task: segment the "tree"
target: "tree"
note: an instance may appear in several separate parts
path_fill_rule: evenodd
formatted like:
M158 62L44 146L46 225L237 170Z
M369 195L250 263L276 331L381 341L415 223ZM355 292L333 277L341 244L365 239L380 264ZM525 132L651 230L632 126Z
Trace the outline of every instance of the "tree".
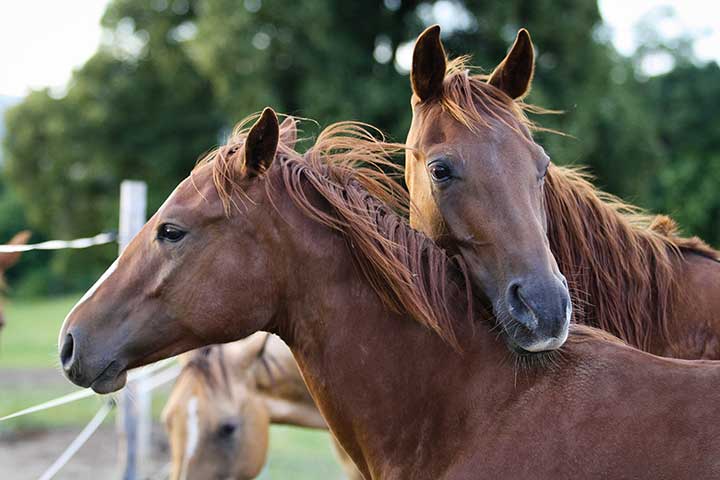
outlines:
M651 203L654 209L673 213L688 233L696 234L715 244L720 243L720 198L717 193L720 183L720 121L713 106L720 104L720 67L715 61L699 67L686 61L670 72L649 80L647 90L661 141L665 165L652 183L653 189Z
M7 113L6 172L26 208L31 229L56 238L80 236L117 228L119 182L125 178L137 178L149 182L149 210L154 211L179 181L188 174L199 154L216 144L222 123L208 81L198 73L185 54L176 30L191 14L190 10L177 8L177 1L162 8L148 8L146 2L122 0L111 4L102 23L113 32L113 41L99 50L81 69L75 72L66 95L59 99L52 98L47 90L35 92ZM115 253L112 248L78 252L63 251L54 257L53 266L60 276L71 280L68 288L85 286L111 259Z

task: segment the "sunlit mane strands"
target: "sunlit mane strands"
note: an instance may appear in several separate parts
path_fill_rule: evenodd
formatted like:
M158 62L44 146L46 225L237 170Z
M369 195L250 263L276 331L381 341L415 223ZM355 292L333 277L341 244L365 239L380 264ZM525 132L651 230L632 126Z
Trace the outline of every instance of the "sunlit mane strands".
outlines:
M469 129L476 132L478 128L492 128L491 119L501 122L524 136L529 136L530 131L550 131L554 133L560 133L553 130L546 129L537 125L527 117L526 112L546 114L559 112L518 101L514 101L502 91L487 83L490 76L482 74L470 74L476 68L469 65L470 56L462 56L448 61L446 76L444 80L442 94L435 103L429 101L429 105L438 104L458 121Z
M653 336L668 340L668 319L681 291L678 281L682 272L683 253L691 252L713 259L720 259L720 253L712 249L697 238L678 237L676 225L667 216L651 216L611 195L600 191L591 184L588 176L579 169L553 166L548 172L545 194L546 209L550 218L548 235L551 246L562 271L566 272L574 298L589 300L582 306L586 323L609 331L639 348L647 349Z
M194 352L192 354L183 367L180 376L196 374L212 388L226 389L229 393L233 393L228 387L230 383L229 377L222 347L222 345L213 345ZM212 360L212 355L218 360Z
M406 192L384 172L400 168L389 160L390 156L403 150L403 146L376 139L366 125L353 122L341 122L324 129L314 146L303 156L280 141L277 157L282 177L282 184L296 205L309 217L345 235L359 267L374 289L387 305L397 311L407 311L420 323L430 328L455 348L459 346L447 300L452 294L446 290L448 272L459 267L458 288L465 288L468 301L467 320L472 321L470 284L464 280L464 266L459 258L455 264L425 235L412 229L399 214L407 211L409 203ZM237 207L234 194L241 194L236 178L243 173L242 141L256 115L240 123L229 145L222 147L200 163L212 163L214 183L228 213ZM307 195L307 184L331 206L331 213L315 204ZM269 180L266 184L271 199L275 185Z

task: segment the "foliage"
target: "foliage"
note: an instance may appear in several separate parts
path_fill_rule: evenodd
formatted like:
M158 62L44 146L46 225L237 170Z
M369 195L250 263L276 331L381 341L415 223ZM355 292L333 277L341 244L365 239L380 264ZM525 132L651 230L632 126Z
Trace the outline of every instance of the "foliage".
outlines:
M66 95L56 100L47 90L34 92L19 105L7 112L6 161L5 175L15 188L25 210L29 226L40 235L57 238L77 237L117 228L119 182L126 178L138 178L149 182L149 210L154 211L180 180L185 177L198 155L215 144L221 123L208 81L198 74L171 32L187 18L188 13L169 8L161 11L141 7L145 2L118 1L111 5L103 21L105 26L113 31L114 42L104 46L74 75ZM117 250L103 247L80 252L64 251L52 256L51 269L59 274L52 285L38 286L41 291L84 289L111 261Z
M529 28L537 49L537 70L530 102L566 113L535 117L541 125L567 132L568 136L541 134L538 138L557 163L588 164L601 186L647 207L674 212L690 233L700 233L715 242L720 241L719 201L712 191L720 173L716 114L710 107L720 100L717 66L697 67L688 56L687 42L662 47L683 59L672 73L647 80L635 59L622 58L611 46L595 0L540 0L534 1L440 0L433 2L390 0L333 1L245 0L113 0L102 21L109 38L74 76L65 96L56 99L49 91L36 91L7 114L5 181L14 188L0 194L0 209L13 219L0 221L0 234L27 225L41 238L78 236L116 228L118 185L123 178L140 178L149 182L151 213L191 167L198 155L213 147L234 122L265 106L318 120L321 125L350 118L375 124L397 140L404 140L410 118L407 60L415 36L429 23L442 22L446 47L452 55L472 53L475 64L490 70L501 60L520 26ZM49 275L32 277L39 267L20 267L31 290L62 290L85 286L115 255L112 248L66 253L46 257ZM658 48L650 31L648 45Z
M648 83L648 92L651 99L652 112L660 139L664 164L662 169L652 183L655 190L652 196L652 206L657 210L671 212L686 230L715 243L720 243L720 197L717 192L720 185L720 119L712 106L717 105L720 100L720 68L715 62L701 67L685 64L664 75L651 79Z

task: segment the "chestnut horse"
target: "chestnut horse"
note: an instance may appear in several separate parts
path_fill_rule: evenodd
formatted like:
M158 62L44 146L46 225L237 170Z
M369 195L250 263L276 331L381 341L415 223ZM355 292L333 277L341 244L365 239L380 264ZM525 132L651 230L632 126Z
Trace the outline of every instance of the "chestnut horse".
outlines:
M495 112L494 104L506 96L504 90L515 96L514 63L504 63L495 71L478 95L445 80L446 62L439 38L439 27L434 26L419 37L414 52L411 76L413 117L407 140L405 179L415 208L411 212L410 225L424 232L449 251L460 253L469 266L474 282L487 296L502 327L510 333L516 349L531 352L552 350L561 346L567 337L572 308L567 282L560 270L547 241L547 219L543 209L542 184L549 160L543 149L530 141L521 122L506 119L513 111ZM457 97L490 113L479 119L464 110L465 104L450 103L447 99ZM466 75L463 64L455 64L451 71ZM457 121L458 117L467 118L464 124ZM532 71L522 70L523 74L532 75Z
M270 424L284 424L319 429L328 428L312 399L289 349L278 337L265 333L257 333L243 340L229 344L212 346L191 352L181 357L183 368L174 386L162 415L169 439L172 463L171 476L172 480L250 479L258 476L266 462ZM333 446L349 480L362 480L362 475L333 438Z
M576 321L604 329L637 347L659 355L691 359L720 359L720 254L696 238L681 238L669 217L643 215L638 209L594 188L586 175L576 169L554 166L544 150L532 140L533 125L523 112L532 108L522 102L530 87L534 68L533 46L528 32L522 28L507 56L490 75L470 75L464 57L447 62L437 25L422 33L416 43L411 77L413 118L407 141L406 178L416 210L411 211L411 224L427 233L443 246L460 252L471 267L477 283L493 298L504 289L507 294L495 300L495 314L501 319L517 319L532 334L546 321L550 330L558 325L552 318L535 314L526 322L522 312L543 310L525 285L540 285L531 278L557 278L556 262L569 281ZM527 282L507 283L528 271Z
M4 287L5 285L4 273L18 262L22 252L13 252L11 253L0 253L0 287ZM14 235L7 245L25 245L31 236L31 231L21 231ZM0 309L0 330L2 330L5 325L5 320L1 307Z
M409 227L384 201L393 181L373 174L376 147L368 140L337 138L338 127L322 135L304 157L284 146L276 115L267 108L249 131L243 131L183 181L102 278L67 316L59 335L60 359L65 373L72 382L104 394L124 387L127 370L206 345L237 340L259 330L276 332L291 348L313 397L333 433L367 479L508 478L575 479L579 478L708 479L720 477L720 365L661 358L629 347L600 330L576 325L561 352L542 356L548 361L520 371L503 341L484 319L471 320L469 288L461 264L454 263L427 237Z

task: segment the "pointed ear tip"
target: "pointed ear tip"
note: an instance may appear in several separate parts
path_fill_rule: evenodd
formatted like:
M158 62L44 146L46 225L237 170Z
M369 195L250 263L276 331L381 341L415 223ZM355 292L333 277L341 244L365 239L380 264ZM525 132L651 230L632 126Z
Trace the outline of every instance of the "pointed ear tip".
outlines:
M261 118L274 117L277 119L277 115L275 111L270 107L265 107L262 112L261 117Z
M427 41L431 40L434 41L439 40L441 28L438 24L434 24L423 31L418 37L418 42L423 41Z
M29 230L22 230L14 235L10 241L12 242L25 243L29 240L33 233Z
M516 38L516 41L521 41L529 43L532 43L531 36L528 30L524 28L520 28L518 31Z

